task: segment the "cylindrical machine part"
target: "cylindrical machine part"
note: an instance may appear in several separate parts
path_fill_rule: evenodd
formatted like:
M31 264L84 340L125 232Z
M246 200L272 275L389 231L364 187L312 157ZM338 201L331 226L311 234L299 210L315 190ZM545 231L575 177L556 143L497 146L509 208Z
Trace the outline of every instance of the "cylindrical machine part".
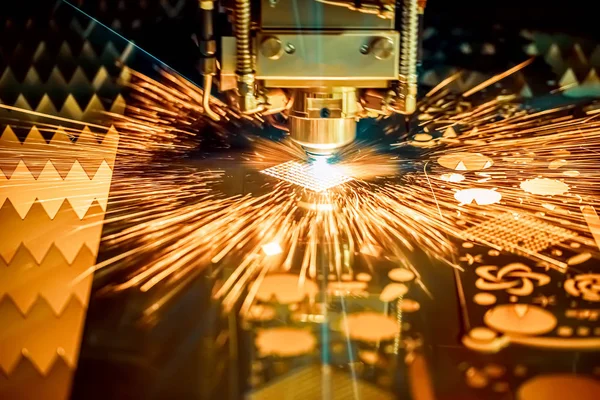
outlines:
M250 33L251 21L251 4L250 0L236 0L235 3L234 14L235 22L234 26L236 42L236 73L240 75L250 74L254 74L253 67L251 49L251 37Z
M404 112L411 115L416 109L417 83L417 70L418 48L419 44L418 31L419 20L418 7L419 0L403 0L402 15L401 51L400 58L400 73L399 78L401 91L400 95L404 102Z
M245 112L254 111L258 106L254 88L255 83L254 66L252 55L251 38L251 0L235 0L234 17L235 20L234 27L236 42L236 64L237 86L239 97L239 105L241 110Z
M346 87L336 87L324 89L299 89L294 92L294 101L289 116L290 135L293 140L301 145L309 155L318 156L331 156L338 150L353 141L356 136L356 120L358 108L356 88Z
M216 52L217 48L214 33L214 26L213 22L214 14L214 1L210 0L201 0L199 3L199 7L197 17L197 29L196 34L200 57L198 63L198 69L203 76L210 75L215 75L217 71L216 64Z

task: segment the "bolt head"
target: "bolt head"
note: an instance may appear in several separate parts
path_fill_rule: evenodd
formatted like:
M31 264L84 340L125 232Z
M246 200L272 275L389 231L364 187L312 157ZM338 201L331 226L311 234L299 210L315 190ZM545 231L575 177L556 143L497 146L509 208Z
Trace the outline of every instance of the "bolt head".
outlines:
M285 47L285 52L288 54L293 54L295 51L296 50L294 45L290 43L287 43Z
M389 38L385 37L378 37L380 38L375 38L372 42L370 46L370 51L376 59L383 60L388 59L393 56L394 52L394 45L393 41Z
M261 53L266 57L270 59L276 60L280 58L283 53L283 47L280 39L274 36L269 36L262 40L260 47Z

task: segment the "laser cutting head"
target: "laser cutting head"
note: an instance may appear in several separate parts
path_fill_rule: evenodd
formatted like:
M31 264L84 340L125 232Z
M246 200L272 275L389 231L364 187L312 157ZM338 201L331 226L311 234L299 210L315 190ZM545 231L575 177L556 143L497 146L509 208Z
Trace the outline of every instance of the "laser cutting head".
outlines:
M425 4L424 0L234 0L218 0L220 7L209 7L210 0L200 1L202 10L226 10L235 37L222 36L220 42L221 63L217 72L210 63L200 63L204 75L218 75L219 90L233 92L231 105L246 114L258 113L268 116L281 113L285 118L291 139L300 144L310 156L331 156L355 139L357 119L369 116L388 116L393 113L412 114L416 109L417 70L420 42L419 27ZM204 31L198 35L201 54L205 58L215 57L213 33ZM275 101L273 92L285 94L287 101ZM210 105L207 100L202 106L210 117Z
M316 91L306 90L295 90L294 95L294 101L289 114L289 127L291 139L300 144L311 158L333 157L336 152L353 141L356 136L357 98L356 89L351 87L338 87Z

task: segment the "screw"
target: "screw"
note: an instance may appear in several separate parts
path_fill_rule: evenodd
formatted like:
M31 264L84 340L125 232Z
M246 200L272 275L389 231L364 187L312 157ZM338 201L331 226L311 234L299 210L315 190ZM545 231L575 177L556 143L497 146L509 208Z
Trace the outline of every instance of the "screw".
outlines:
M369 45L365 44L360 47L360 52L365 55L369 53Z
M296 49L295 48L291 43L287 43L285 47L285 52L288 54L292 54L294 53Z
M321 118L329 118L331 114L330 110L327 108L323 108L320 110L320 114Z

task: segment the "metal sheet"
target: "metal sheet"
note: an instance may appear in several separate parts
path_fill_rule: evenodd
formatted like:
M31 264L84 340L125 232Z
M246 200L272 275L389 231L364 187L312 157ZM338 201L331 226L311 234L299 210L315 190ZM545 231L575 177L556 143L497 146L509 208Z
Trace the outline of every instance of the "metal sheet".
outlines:
M296 50L291 54L285 53L278 59L271 59L263 55L259 49L257 53L257 79L266 79L280 81L314 80L345 83L357 81L385 81L398 79L399 32L387 31L369 32L361 31L329 32L305 34L263 31L258 35L257 43L261 43L262 39L268 36L277 36L284 46L292 45ZM385 37L392 40L396 50L390 58L385 60L380 60L371 54L362 54L360 50L362 46L370 44L377 37Z

